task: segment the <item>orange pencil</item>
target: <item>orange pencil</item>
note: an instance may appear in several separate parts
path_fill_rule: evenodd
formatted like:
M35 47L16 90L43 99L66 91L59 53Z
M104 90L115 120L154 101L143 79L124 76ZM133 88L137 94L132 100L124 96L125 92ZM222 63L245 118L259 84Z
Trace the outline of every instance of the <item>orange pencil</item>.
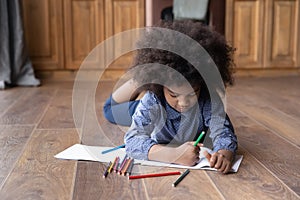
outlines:
M134 159L132 159L128 168L126 172L126 175L130 176L131 175L134 164Z
M210 162L211 156L211 154L210 154L206 151L203 152L203 153L207 160Z
M132 159L128 158L127 157L126 162L121 172L121 174L125 176L126 175L126 171L128 168L130 164L130 160Z

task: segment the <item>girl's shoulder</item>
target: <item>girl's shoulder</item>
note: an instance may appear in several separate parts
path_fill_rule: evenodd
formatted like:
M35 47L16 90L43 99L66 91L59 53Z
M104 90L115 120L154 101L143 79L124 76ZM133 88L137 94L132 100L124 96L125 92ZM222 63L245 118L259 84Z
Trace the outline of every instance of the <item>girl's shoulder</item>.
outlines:
M142 99L141 98L141 102L145 105L151 106L159 104L161 104L161 101L156 94L150 91L147 91L144 95Z

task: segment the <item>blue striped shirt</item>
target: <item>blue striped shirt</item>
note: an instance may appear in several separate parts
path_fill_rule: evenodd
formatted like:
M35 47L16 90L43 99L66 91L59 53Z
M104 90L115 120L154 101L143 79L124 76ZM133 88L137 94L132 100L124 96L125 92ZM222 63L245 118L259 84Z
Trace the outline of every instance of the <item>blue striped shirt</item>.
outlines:
M124 139L126 146L126 153L133 158L138 159L148 160L148 153L151 147L156 144L182 144L188 141L194 141L201 131L211 131L210 136L213 142L213 150L217 151L221 149L229 150L235 153L237 148L237 139L232 125L227 115L225 120L220 120L224 125L221 131L214 131L213 126L215 124L210 124L211 120L211 100L201 91L197 104L187 112L181 113L172 108L166 101L165 99L159 99L153 92L147 92L141 100L132 118L132 122L131 126L125 135Z

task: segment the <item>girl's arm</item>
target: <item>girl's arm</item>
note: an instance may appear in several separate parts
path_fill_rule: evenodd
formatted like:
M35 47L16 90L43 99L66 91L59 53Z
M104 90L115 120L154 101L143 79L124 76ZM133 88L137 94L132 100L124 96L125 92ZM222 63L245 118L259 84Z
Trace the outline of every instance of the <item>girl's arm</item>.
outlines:
M232 151L226 150L219 150L219 151L212 154L210 161L210 166L215 168L219 171L225 174L229 172L232 166L232 162L234 154Z
M118 103L127 102L131 100L135 100L138 94L137 91L138 87L136 82L135 82L131 79L130 79L122 85L112 93L112 97L114 100L114 101Z
M187 142L177 147L172 147L164 145L157 144L152 146L149 151L148 156L149 160L153 160L170 163L174 163L183 165L192 166L196 164L199 161L199 157L200 147L204 145L198 143L198 146L194 147L194 142Z
M210 136L213 142L213 147L215 152L212 156L210 160L210 165L215 168L222 173L226 173L230 171L232 164L233 159L235 155L237 148L237 138L234 132L233 126L226 112L224 117L216 115L212 123L211 116L211 107L209 102L205 102L203 110L203 113L205 126L209 127L211 132ZM217 122L219 124L213 124Z
M234 135L234 130L228 116L226 114L223 130L221 131L212 132L210 136L212 139L215 153L212 154L210 161L210 166L215 168L219 171L225 174L229 172L232 166L232 162L237 149L237 139L235 133ZM212 131L215 128L211 128Z
M153 93L147 92L141 100L132 118L132 122L131 126L125 135L124 139L126 147L126 153L133 158L137 159L148 160L148 154L149 150L152 146L158 144L154 139L150 138L153 133L154 135L156 130L159 126L159 122L161 113L161 109L158 101Z

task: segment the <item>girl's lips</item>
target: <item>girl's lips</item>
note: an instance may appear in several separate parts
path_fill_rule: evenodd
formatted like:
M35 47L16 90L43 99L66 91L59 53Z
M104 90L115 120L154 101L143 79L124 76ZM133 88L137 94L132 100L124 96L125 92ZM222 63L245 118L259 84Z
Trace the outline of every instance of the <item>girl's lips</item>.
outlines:
M190 108L188 107L179 107L180 112L183 112L188 110Z

